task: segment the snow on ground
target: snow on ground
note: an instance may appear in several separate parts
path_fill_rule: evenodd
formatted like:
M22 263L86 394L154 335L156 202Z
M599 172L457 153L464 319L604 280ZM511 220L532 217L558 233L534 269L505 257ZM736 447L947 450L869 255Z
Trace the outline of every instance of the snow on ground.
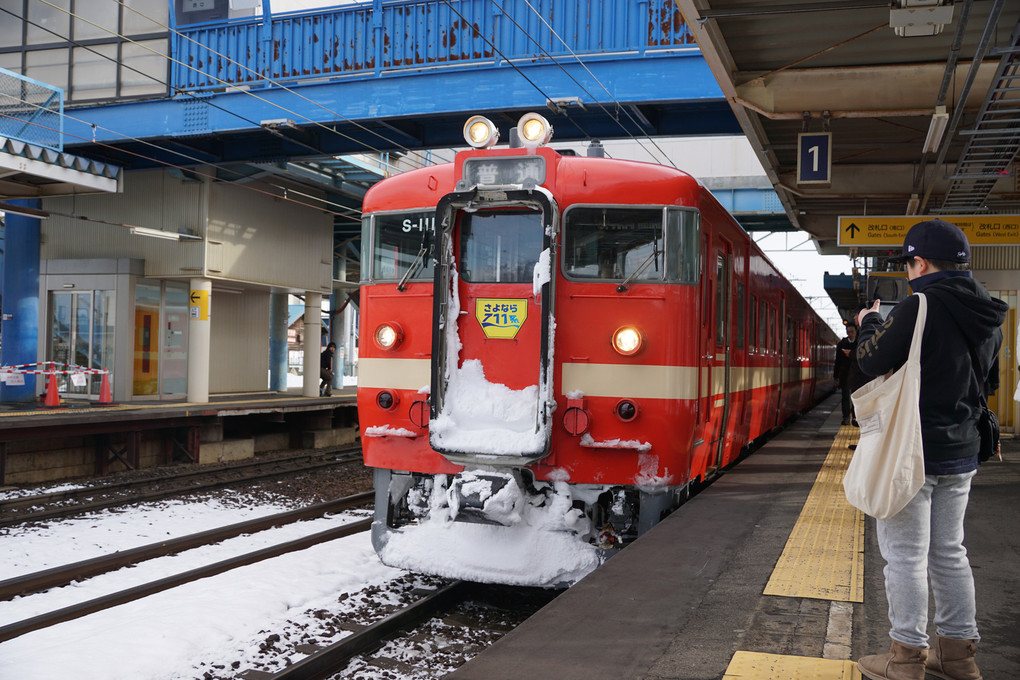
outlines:
M31 680L173 680L202 677L211 662L255 661L268 631L303 625L315 628L317 609L336 611L339 597L403 576L404 572L381 565L371 546L369 532L365 532L231 571L0 643L0 678ZM225 493L213 500L160 502L106 511L31 528L17 527L0 531L0 580L79 560L289 509L293 504L268 502ZM363 512L351 512L232 539L221 544L150 561L70 585L0 603L0 626L88 599L363 518Z

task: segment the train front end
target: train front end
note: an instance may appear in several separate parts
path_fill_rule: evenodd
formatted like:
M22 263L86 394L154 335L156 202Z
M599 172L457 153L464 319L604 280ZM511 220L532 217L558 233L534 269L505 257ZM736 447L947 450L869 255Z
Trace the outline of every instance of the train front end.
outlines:
M557 319L574 333L583 321L571 317L569 301L557 309L559 231L564 198L556 196L557 174L567 158L544 146L551 129L542 117L530 113L517 125L522 147L491 149L496 129L484 118L469 120L465 136L476 149L459 153L452 167L416 170L378 185L404 206L434 201L433 229L416 229L417 219L405 211L387 212L380 192L366 198L366 212L371 212L364 242L372 244L373 268L398 261L386 283L362 286L362 345L359 372L359 407L366 464L375 468L376 504L372 541L383 562L399 568L476 581L547 587L568 586L599 566L627 537L637 535L639 520L649 527L677 500L683 484L670 485L665 456L649 467L651 443L633 442L622 430L648 427L629 418L603 418L600 442L589 441L584 394L560 394L564 358L557 356ZM618 283L596 284L609 290L581 298L607 301L598 322L617 327ZM662 317L661 292L627 302L634 307L648 306L646 318ZM655 444L663 451L676 432L661 431ZM647 246L657 264L662 254L661 240ZM638 490L635 479L657 488ZM620 399L604 398L611 409Z

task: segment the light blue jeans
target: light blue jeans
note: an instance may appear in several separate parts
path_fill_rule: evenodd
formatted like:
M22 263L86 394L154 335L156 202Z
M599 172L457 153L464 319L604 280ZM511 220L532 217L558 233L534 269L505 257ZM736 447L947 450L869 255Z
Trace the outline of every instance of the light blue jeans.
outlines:
M877 533L881 554L887 563L884 572L891 627L890 638L912 647L926 647L928 639L929 576L935 601L935 623L937 635L950 638L978 640L974 582L963 541L965 515L973 472L952 475L926 476L924 485L904 509L890 519L877 521Z

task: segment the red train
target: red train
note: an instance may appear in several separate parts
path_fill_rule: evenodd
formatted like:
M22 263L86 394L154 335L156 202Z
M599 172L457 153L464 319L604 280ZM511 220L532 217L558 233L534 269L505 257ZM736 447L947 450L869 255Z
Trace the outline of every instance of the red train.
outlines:
M511 148L491 148L499 134L489 120L476 116L465 125L465 137L474 149L458 153L454 162L404 173L376 184L364 200L358 404L365 463L375 469L376 504L373 542L384 563L455 578L555 587L576 581L683 502L692 486L719 473L759 438L830 392L835 335L709 192L692 177L674 168L602 157L596 143L583 158L545 147L552 130L541 116L530 113L519 121Z

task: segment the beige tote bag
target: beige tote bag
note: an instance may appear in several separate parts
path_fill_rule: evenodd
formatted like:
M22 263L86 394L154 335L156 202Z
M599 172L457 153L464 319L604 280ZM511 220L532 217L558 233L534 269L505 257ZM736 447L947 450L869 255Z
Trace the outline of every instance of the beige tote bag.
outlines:
M850 504L869 515L881 520L887 519L898 513L913 498L924 483L924 463L919 408L920 386L920 357L922 338L927 312L927 303L924 294L916 294L919 300L918 313L907 362L897 370L873 380L857 390L851 395L860 429L860 438L843 480L845 495Z

